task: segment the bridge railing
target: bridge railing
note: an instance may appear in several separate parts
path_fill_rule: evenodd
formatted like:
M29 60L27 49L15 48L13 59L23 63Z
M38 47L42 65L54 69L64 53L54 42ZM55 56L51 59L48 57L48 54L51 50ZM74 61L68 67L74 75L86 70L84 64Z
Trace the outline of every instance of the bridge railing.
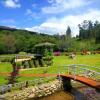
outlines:
M79 67L79 70L77 70L79 75L82 75L86 77L93 79L93 80L100 81L100 69L96 67L93 67L93 66L87 66L87 65L86 66L85 65L78 65L77 67ZM79 71L79 70L81 70ZM80 67L79 66L80 66Z
M82 76L93 79L93 80L100 81L100 68L95 67L86 65L78 64L76 65L77 64L71 65L70 65L58 67L60 68L59 71L60 74L69 74L73 75L73 77L77 76L75 75Z
M75 66L82 68L88 68L89 69L100 73L100 68L95 66L91 66L83 64L76 64Z

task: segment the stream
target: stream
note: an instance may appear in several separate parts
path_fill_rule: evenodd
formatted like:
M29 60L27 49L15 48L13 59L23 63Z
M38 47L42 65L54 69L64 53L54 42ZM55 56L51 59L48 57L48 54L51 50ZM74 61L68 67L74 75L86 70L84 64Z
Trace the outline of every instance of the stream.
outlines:
M46 97L38 98L35 100L74 100L74 98L70 93L62 91L58 91L60 92L57 92L51 95Z
M35 99L36 100L100 100L99 96L100 98L100 90L99 92L95 90L95 89L83 84L78 82L74 82L72 85L73 87L71 93L69 93L64 91L60 91L53 94L49 96ZM31 100L33 100L32 98Z

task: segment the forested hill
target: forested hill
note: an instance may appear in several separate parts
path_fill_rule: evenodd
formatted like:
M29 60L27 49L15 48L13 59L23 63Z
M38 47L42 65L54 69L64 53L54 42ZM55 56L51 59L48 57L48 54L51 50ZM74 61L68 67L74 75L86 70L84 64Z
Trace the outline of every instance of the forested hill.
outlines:
M33 53L34 51L34 45L38 44L39 43L46 42L50 42L56 44L56 47L54 49L56 52L57 50L64 51L72 52L75 51L81 51L85 49L90 51L99 50L100 50L100 22L96 21L94 23L90 21L86 21L86 20L82 22L84 23L79 24L79 35L75 37L72 37L71 29L69 25L66 30L66 34L62 35L57 34L55 33L54 35L50 35L42 33L33 32L25 30L12 28L4 26L0 26L0 54L2 54L17 53L22 52Z
M17 29L4 26L0 26L0 54L7 53L17 53L21 51L29 52L33 52L34 48L34 45L41 42L47 42L56 43L56 38L54 36L46 34L34 32L29 31L25 30Z
M0 26L0 31L3 30L15 30L17 29L5 26Z
M8 30L9 31L25 31L31 34L31 33L34 34L40 34L36 32L27 31L29 30L19 29L13 28L6 26L0 26L0 31Z

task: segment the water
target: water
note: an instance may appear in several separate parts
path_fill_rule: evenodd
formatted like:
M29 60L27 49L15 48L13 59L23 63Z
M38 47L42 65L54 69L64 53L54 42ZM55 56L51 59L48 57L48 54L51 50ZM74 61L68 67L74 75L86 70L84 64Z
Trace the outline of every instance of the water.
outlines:
M94 88L88 86L79 82L74 81L74 84L72 81L72 84L73 88L71 92L73 96L74 95L75 96L75 100L100 100L100 91L98 91Z
M37 100L74 100L74 98L70 93L62 91L58 91L60 92L55 93L50 96L45 97L36 99Z
M60 91L53 94L49 96L35 99L36 100L100 100L99 96L100 98L100 92L99 92L92 88L88 86L78 82L73 83L75 84L71 84L73 85L73 89L72 89L71 93L69 93L64 91ZM33 100L32 98L31 100Z

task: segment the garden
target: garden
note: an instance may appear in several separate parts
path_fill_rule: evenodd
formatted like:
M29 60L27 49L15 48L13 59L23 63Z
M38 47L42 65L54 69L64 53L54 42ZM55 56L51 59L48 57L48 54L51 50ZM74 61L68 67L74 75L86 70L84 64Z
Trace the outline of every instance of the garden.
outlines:
M100 59L100 54L83 55L76 55L75 59L68 58L70 57L63 54L62 54L58 56L53 56L53 64L47 67L48 66L42 67L36 67L38 68L32 67L34 68L21 69L19 72L19 74L41 74L50 73L54 73L54 74L58 73L58 69L62 66L64 65L77 64L82 64L91 66L95 66L99 68L100 64L100 60L99 57ZM13 70L12 64L9 62L0 62L0 73L11 73ZM21 82L29 80L33 80L37 78L36 77L30 76L21 76L17 78L17 82ZM8 77L5 75L0 75L0 85L7 84L8 81ZM95 70L95 69L91 67L91 69L89 66L89 69ZM97 71L100 72L100 70ZM7 56L6 54L5 56ZM67 72L66 70L65 72Z

